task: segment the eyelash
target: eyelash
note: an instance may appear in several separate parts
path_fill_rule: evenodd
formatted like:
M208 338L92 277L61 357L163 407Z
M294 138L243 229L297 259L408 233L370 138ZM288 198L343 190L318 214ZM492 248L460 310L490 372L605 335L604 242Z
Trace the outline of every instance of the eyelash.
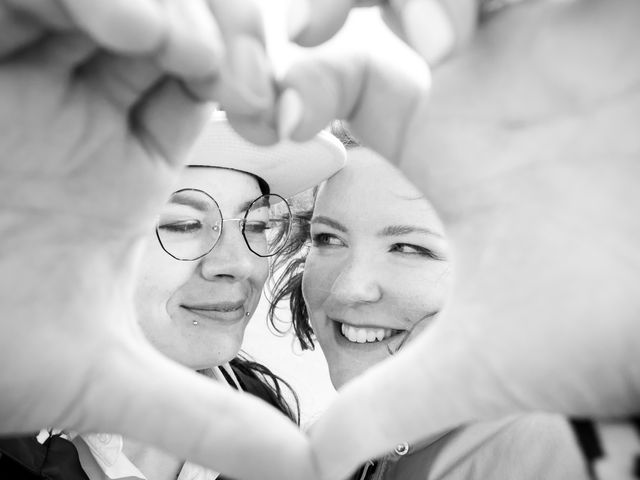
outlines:
M418 255L430 258L436 260L442 260L444 259L431 250L427 248L418 245L406 243L397 243L393 244L390 250L392 252L396 252L401 254L410 255ZM404 247L407 247L415 251L412 252L404 252L400 250Z
M394 243L389 250L392 253L398 253L404 255L416 255L435 260L443 261L444 259L433 251L427 248L418 245L407 243ZM338 236L328 233L313 234L311 239L312 245L317 248L326 248L339 247L344 245L344 243ZM401 251L405 247L414 250L410 252ZM335 240L339 242L339 244L331 243L331 240Z
M171 223L162 224L158 228L174 233L190 233L201 229L202 225L200 221L194 220L188 221L179 221Z
M317 247L335 247L344 245L344 242L334 235L327 233L320 233L312 235L311 240L312 246ZM338 241L340 245L330 243L329 241L334 239Z

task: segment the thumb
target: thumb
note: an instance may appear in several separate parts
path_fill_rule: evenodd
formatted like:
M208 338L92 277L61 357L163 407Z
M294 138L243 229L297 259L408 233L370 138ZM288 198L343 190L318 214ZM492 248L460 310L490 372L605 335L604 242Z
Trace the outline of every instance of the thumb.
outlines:
M415 114L428 99L430 76L426 67L419 72L393 68L368 53L358 52L337 56L325 49L293 65L283 78L281 86L283 92L279 104L278 122L280 137L289 137L296 141L308 140L333 119L338 118L348 120L351 131L367 145L392 161L401 157L406 128Z

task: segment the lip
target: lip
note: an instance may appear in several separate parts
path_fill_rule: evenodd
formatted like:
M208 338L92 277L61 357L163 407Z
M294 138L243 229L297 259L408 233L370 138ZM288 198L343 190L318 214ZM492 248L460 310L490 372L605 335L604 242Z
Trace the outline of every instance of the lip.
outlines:
M397 329L372 325L371 324L365 325L356 324L339 319L330 317L327 317L327 320L331 321L334 330L334 334L337 342L342 345L350 348L367 349L374 349L383 345L385 346L398 339L399 336L407 332L407 330ZM359 343L350 341L342 334L341 330L342 324L357 328L380 329L387 329L394 330L393 334L385 339L372 342Z
M235 322L246 317L245 301L238 301L230 302L227 301L223 302L218 302L214 303L181 305L182 308L191 314L197 316L201 319L224 322Z

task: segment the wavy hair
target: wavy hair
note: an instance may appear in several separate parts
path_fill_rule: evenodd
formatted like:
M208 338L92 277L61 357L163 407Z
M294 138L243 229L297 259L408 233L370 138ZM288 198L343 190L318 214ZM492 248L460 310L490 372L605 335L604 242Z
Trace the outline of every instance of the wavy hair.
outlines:
M302 350L315 350L314 333L310 323L309 316L302 292L302 280L306 260L311 241L310 230L310 223L313 213L318 187L314 187L311 191L306 193L302 198L292 202L293 227L287 245L275 256L271 266L273 283L268 289L270 303L268 311L268 320L271 327L280 334L285 334L292 328ZM347 150L361 146L360 142L350 133L342 121L333 121L330 126L330 132L341 141ZM278 324L284 323L277 314L278 305L287 301L291 315L291 325L283 329ZM311 199L306 198L310 193Z

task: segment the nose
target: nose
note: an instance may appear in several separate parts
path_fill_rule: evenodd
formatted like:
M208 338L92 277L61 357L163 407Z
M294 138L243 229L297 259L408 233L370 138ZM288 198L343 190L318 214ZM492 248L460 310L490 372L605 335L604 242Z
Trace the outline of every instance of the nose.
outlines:
M248 278L252 273L255 267L257 260L262 260L251 252L247 246L241 232L237 221L225 222L223 226L221 235L213 249L201 259L201 273L204 278L208 280L227 278L231 280L242 280Z
M347 261L341 265L340 270L332 285L331 293L334 298L342 303L346 304L373 303L381 299L382 295L382 290L378 273L379 269L376 268L375 264L369 256L361 255L351 255Z

